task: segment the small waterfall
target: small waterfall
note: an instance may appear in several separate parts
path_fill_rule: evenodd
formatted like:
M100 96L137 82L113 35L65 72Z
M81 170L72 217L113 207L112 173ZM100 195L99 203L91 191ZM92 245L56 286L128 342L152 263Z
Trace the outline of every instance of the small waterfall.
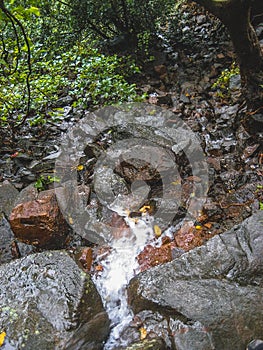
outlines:
M121 339L121 332L127 327L131 321L133 316L132 311L129 309L127 301L126 288L130 280L135 274L139 272L139 268L136 257L139 253L153 236L152 223L151 224L152 218L147 215L146 216L137 220L134 220L126 216L125 221L129 226L132 234L127 237L122 237L118 239L114 239L111 243L111 252L101 263L103 270L99 276L94 276L93 280L102 298L106 310L111 321L111 332L109 338L104 347L104 350L109 350L113 349L117 346L126 346L125 340ZM119 210L118 212L123 214L123 211Z

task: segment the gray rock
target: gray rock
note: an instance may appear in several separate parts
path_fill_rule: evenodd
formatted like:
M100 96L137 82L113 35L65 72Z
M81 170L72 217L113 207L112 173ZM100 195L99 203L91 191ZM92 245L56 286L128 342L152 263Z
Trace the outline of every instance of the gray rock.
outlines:
M198 15L196 18L197 25L198 24L202 24L206 22L206 20L207 20L205 15Z
M230 78L229 82L229 86L230 90L235 91L241 89L241 76L238 74L234 75L233 74Z
M19 191L7 180L0 184L0 212L3 212L8 218L13 208L15 202L19 194Z
M251 339L263 338L263 310L261 306L263 302L263 241L262 237L263 231L263 212L259 211L239 225L225 233L214 237L204 245L184 254L179 258L169 263L148 270L134 278L130 283L128 293L130 303L135 313L145 310L153 310L158 311L170 318L170 326L173 336L176 349L185 350L193 349L208 350L216 349L225 350L244 350Z
M251 341L248 345L247 350L262 350L263 348L263 341L258 339L256 340Z
M8 262L12 260L13 259L12 252L12 247L11 245L14 239L14 235L12 231L8 222L4 216L0 217L0 264Z
M16 199L13 204L13 206L10 211L10 215L13 208L14 207L19 204L24 203L35 200L37 198L38 192L36 188L35 189L34 184L31 184L29 185L20 191L16 197Z
M57 100L55 104L57 108L58 107L62 107L69 106L73 103L74 100L73 97L68 95L69 96L62 97Z
M155 339L147 340L147 339L140 342L136 343L135 343L126 348L125 350L165 350L166 348L165 344L164 343L161 339Z
M1 281L0 290L1 295L0 304L0 329L4 329L7 334L7 342L16 349L38 350L81 349L101 349L103 342L107 336L109 329L109 320L103 308L100 297L89 275L85 274L65 251L55 251L36 254L0 266L0 277Z

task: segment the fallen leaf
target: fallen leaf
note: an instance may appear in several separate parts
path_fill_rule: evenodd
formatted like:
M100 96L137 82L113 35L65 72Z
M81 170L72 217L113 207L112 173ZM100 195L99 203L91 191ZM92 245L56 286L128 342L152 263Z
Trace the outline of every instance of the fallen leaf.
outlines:
M103 266L101 265L97 265L95 268L96 271L103 271Z
M6 335L6 332L2 331L4 332L0 333L0 348L4 343Z
M147 213L151 208L151 206L147 205L145 205L138 210L142 213Z
M177 180L172 182L172 185L181 185L181 180L179 179Z
M157 225L154 225L154 232L156 237L160 237L162 233L162 232L161 228Z
M84 169L84 166L82 165L78 165L77 167L77 171L80 171Z
M147 330L143 327L142 326L139 330L140 334L140 340L144 340L147 336Z

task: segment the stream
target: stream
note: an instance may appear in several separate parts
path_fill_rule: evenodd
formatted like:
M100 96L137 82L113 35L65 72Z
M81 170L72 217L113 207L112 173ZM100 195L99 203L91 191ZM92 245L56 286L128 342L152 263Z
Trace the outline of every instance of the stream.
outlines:
M101 274L93 277L93 280L102 298L103 303L111 321L111 332L103 350L109 350L113 349L117 346L127 346L127 342L121 336L122 333L132 320L133 314L128 306L126 292L126 287L132 277L139 272L139 266L136 257L153 235L153 230L151 224L151 220L146 213L146 216L136 221L126 216L125 220L130 229L130 235L113 239L111 243L111 251L107 257L101 263L103 270ZM122 212L120 207L118 213Z

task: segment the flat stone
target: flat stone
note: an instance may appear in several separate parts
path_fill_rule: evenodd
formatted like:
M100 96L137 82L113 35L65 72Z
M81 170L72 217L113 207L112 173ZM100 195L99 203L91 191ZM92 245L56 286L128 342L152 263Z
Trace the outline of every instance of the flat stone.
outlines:
M109 331L109 322L108 317L102 306L101 299L89 275L82 271L68 254L63 251L54 251L35 254L0 266L0 291L1 295L0 302L0 326L7 334L6 340L12 349L25 349L30 350L43 349L47 350L64 349L72 350L83 349L90 349L99 350Z

